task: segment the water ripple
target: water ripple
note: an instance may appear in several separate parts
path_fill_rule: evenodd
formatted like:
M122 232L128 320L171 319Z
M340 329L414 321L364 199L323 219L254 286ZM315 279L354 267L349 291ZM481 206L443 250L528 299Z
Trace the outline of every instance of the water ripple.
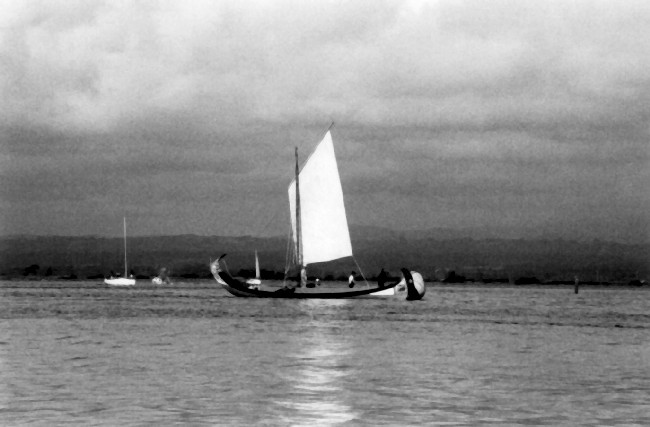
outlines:
M390 300L296 301L229 298L219 287L198 283L181 283L178 288L113 289L88 283L9 283L0 283L0 416L5 424L65 425L174 424L199 425L479 425L650 425L649 364L650 292L646 289L586 289L575 297L571 289L431 286L419 304Z

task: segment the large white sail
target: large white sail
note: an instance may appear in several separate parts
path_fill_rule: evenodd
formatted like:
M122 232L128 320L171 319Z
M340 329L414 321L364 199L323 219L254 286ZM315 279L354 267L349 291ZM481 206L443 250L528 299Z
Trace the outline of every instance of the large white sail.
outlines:
M303 266L311 263L328 261L352 255L352 250L344 204L343 195L331 135L329 130L300 172L299 177L301 224L301 249ZM294 179L288 189L294 244L297 244L296 231L296 184Z

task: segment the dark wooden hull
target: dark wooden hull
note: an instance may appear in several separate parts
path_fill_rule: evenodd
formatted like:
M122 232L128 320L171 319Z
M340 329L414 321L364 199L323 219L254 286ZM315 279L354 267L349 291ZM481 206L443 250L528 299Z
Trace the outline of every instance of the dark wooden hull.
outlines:
M368 297L374 292L392 288L396 286L398 282L382 287L377 287L366 289L351 290L339 291L335 290L329 291L322 291L319 289L310 288L312 289L296 288L292 289L282 288L273 291L249 288L245 283L233 278L224 272L217 273L224 283L219 282L231 294L238 297L265 298L302 299L338 299Z
M257 288L234 278L226 271L221 270L219 260L225 256L225 254L210 264L212 274L218 282L231 294L238 297L261 298L304 299L338 299L372 297L374 293L393 288L401 282L399 281L379 287L369 288L354 290L330 290L326 291L320 288L282 288L271 291ZM413 283L413 278L409 270L402 268L401 270L405 280L407 289L406 300L416 300L421 299L424 293L419 294Z

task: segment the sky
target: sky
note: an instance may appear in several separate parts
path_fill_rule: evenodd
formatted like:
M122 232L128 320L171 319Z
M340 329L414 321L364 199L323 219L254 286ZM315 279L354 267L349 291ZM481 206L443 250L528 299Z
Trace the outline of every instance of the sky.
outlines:
M122 235L122 216L127 216L129 235L287 235L289 228L287 189L294 171L294 146L305 160L333 120L332 132L349 223L402 230L451 229L488 229L510 238L540 237L650 242L650 1L376 1L182 1L0 0L0 235Z

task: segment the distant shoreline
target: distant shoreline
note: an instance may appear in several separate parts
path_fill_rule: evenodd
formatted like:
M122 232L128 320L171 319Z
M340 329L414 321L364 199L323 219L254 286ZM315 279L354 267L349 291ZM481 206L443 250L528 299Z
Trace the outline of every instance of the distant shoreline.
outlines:
M402 267L417 271L428 281L444 281L448 283L512 283L517 285L532 284L573 284L576 275L583 286L589 283L629 283L635 279L650 279L650 245L624 245L599 241L579 242L563 240L540 240L474 239L440 240L426 236L395 237L378 234L352 237L356 259L368 280L375 280L381 269L396 276ZM228 253L228 266L232 274L241 276L254 275L254 251L259 254L262 280L283 279L286 262L286 240L245 237L238 238L186 236L150 238L128 238L128 269L140 280L157 276L160 268L166 268L173 277L185 279L210 278L209 262L222 254ZM35 237L28 239L0 239L0 279L20 279L24 278L101 279L112 271L124 273L124 248L121 239L58 237ZM349 258L310 265L307 273L322 280L346 280L352 270L359 271Z
M526 288L537 288L554 289L569 288L573 289L574 283L528 283L522 284L495 282L482 282L470 281L459 283L449 283L438 281L426 281L427 287L446 288L461 288L465 287L488 288L511 288L515 289ZM0 287L5 287L9 283L13 284L26 283L34 284L43 282L58 283L80 283L84 282L99 283L103 283L103 279L93 278L94 279L83 278L69 279L71 278L21 277L0 277ZM580 283L580 289L644 289L642 288L650 289L650 283L641 281L619 282L610 282L596 283L590 282ZM199 283L204 282L213 283L215 279L206 277L192 278L180 278L174 278L174 283ZM140 283L145 284L149 283L152 278L139 278ZM334 283L338 284L346 281L333 280L331 281L322 281L323 284L330 283ZM268 283L279 282L282 280L267 280ZM375 285L375 281L369 280L370 285ZM363 281L358 284L364 286Z

